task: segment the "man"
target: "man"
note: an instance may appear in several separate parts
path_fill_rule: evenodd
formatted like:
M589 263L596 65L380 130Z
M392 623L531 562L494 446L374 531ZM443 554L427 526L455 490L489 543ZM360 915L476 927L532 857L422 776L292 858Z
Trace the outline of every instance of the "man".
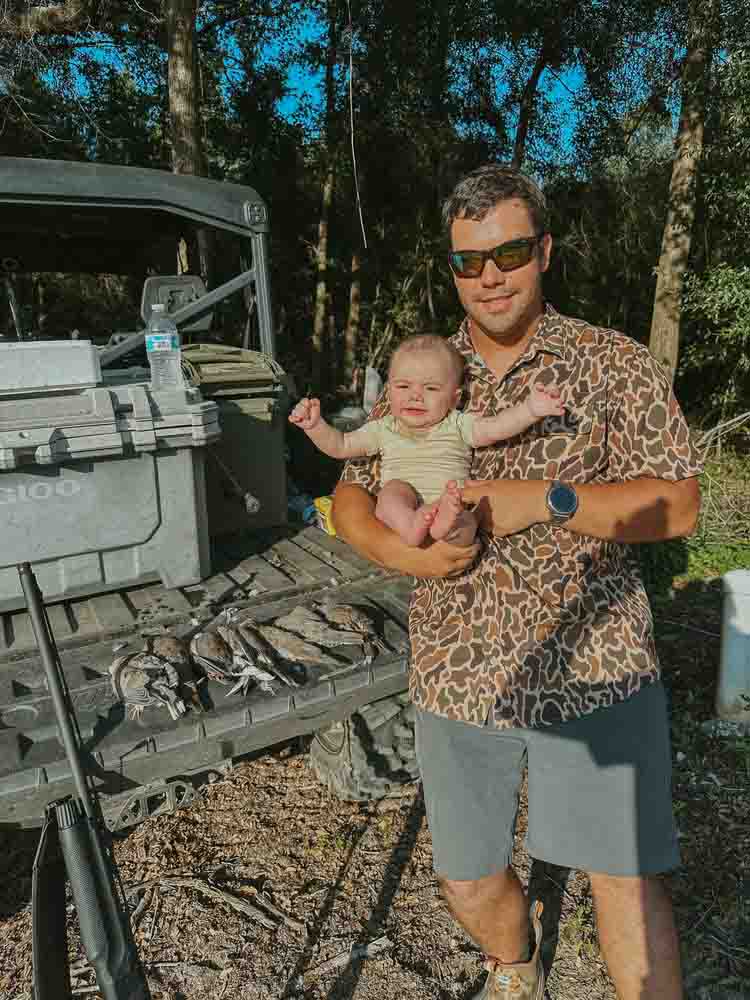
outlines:
M506 443L477 451L463 499L476 504L490 537L483 552L438 542L421 549L409 548L373 516L377 463L350 462L336 491L333 515L338 532L367 558L417 578L409 623L412 642L411 692L417 708L416 737L436 871L451 912L488 957L489 977L480 995L487 1000L517 1000L544 996L538 941L530 956L528 905L510 861L522 765L528 763L528 852L541 860L586 871L590 878L601 948L620 1000L678 1000L683 996L677 938L669 896L658 875L679 864L671 801L671 762L665 700L654 647L650 609L629 544L685 536L693 531L699 511L698 460L668 379L645 348L623 335L559 315L542 300L542 275L548 268L552 246L544 197L533 182L514 170L490 164L461 181L443 208L452 248L449 260L466 319L451 342L467 357L467 409L489 414L518 401L534 381L558 385L567 411Z

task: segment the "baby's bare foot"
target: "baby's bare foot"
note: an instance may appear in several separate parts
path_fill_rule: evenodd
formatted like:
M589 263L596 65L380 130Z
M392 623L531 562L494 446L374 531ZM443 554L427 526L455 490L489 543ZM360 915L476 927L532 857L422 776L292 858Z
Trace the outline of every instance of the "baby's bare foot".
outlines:
M446 486L444 493L438 502L436 515L429 529L430 536L436 540L444 539L454 531L464 510L460 491L455 481L450 481Z
M419 546L427 538L438 511L437 504L432 504L428 506L423 506L414 511L411 520L406 529L401 532L401 536L406 543L413 546Z

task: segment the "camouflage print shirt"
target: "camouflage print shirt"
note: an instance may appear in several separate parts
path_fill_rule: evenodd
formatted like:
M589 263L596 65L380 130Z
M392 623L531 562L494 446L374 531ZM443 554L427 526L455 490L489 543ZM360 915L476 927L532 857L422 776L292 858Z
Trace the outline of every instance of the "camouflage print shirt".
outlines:
M579 535L562 526L544 523L507 537L488 538L479 563L458 579L417 580L412 599L409 628L412 647L411 694L417 706L448 718L503 728L543 725L574 718L623 700L659 677L651 611L631 546ZM489 416L521 401L534 381L558 384L566 406L564 417L548 417L514 439L474 451L472 479L559 479L577 483L609 483L648 477L674 481L698 475L702 467L667 377L645 347L622 334L563 316L549 306L523 355L499 381L474 351L466 320L451 341L467 359L465 409ZM348 461L341 481L359 484L375 495L378 490L378 458ZM384 399L373 412L373 418L388 411Z

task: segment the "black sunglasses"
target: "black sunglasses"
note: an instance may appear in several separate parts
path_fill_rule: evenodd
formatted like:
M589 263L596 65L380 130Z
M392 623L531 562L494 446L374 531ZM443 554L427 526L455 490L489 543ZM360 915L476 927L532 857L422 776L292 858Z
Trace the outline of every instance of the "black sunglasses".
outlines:
M453 251L448 254L448 262L454 274L461 278L475 278L481 275L487 260L491 259L500 271L511 271L524 266L530 262L537 243L544 238L544 234L510 241L488 250L467 250Z

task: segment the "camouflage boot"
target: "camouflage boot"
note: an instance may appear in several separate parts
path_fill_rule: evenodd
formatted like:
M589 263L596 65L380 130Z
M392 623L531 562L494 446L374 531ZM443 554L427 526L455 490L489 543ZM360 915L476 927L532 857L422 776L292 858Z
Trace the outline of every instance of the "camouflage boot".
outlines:
M489 974L482 990L475 996L474 1000L543 1000L544 996L545 978L540 955L540 949L542 937L542 927L539 919L544 905L538 901L532 904L530 915L535 937L535 946L533 954L528 962L505 964L496 959L489 958L485 964Z

